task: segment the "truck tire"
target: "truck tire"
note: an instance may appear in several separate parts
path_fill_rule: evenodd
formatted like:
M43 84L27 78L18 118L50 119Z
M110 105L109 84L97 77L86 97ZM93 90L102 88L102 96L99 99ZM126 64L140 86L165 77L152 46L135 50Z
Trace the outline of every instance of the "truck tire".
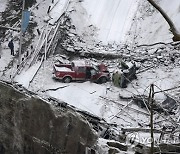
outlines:
M70 77L64 77L63 80L64 83L70 83L72 80L72 78Z
M98 81L98 83L103 84L101 83L106 83L107 82L107 78L105 77L101 77Z

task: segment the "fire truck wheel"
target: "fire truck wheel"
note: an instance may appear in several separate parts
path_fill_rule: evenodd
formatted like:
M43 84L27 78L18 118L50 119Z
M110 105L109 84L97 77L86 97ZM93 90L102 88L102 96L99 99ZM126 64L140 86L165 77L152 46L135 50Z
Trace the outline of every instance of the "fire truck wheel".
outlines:
M101 77L99 80L99 82L100 84L105 83L107 82L107 78L105 77Z
M63 80L64 83L70 83L72 79L70 78L72 77L65 77Z

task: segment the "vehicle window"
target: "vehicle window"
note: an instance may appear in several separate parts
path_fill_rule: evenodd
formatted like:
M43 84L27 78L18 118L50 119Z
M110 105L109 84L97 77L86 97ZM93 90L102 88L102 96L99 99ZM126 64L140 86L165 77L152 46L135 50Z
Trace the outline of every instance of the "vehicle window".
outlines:
M99 70L99 66L95 66L94 64L93 69L95 69L97 72Z
M78 70L78 72L83 73L85 73L85 67L79 67Z

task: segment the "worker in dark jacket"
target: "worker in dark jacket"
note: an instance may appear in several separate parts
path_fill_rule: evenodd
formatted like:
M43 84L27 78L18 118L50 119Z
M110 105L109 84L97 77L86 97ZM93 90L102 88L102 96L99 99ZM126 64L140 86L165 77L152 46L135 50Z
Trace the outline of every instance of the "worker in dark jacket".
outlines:
M14 44L12 39L8 44L8 46L11 50L11 55L15 56L14 55Z

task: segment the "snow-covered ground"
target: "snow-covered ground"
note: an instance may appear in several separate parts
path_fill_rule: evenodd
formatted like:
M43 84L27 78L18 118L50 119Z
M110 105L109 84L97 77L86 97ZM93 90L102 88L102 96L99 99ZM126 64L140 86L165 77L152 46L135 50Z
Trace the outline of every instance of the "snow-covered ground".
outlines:
M28 89L38 93L40 95L45 98L50 97L56 98L69 104L77 108L88 112L100 117L110 123L115 123L121 127L139 127L139 123L145 125L149 123L149 119L148 112L145 110L140 108L136 105L129 101L120 100L119 95L126 97L129 97L135 95L144 95L148 96L149 92L149 87L152 83L156 86L155 91L163 90L177 86L179 82L179 68L171 68L167 69L167 67L153 68L139 74L138 75L138 79L129 84L127 88L123 89L116 87L110 82L103 84L98 84L90 82L78 83L74 82L70 83L63 83L59 81L54 80L52 72L54 58L53 58L46 61L42 66L31 83L31 77L30 73L38 67L35 65L30 69L21 73L21 74L16 76L15 81L17 81ZM155 97L158 102L162 102L166 99L165 94L166 94L178 100L178 90L177 93L169 94L171 93L160 93L155 95ZM128 107L121 111L122 107L128 105Z
M88 15L88 19L90 20L93 25L97 26L98 30L98 39L105 43L111 42L111 43L115 42L119 42L123 41L124 35L126 35L127 30L130 28L132 20L133 17L135 12L136 12L139 1L137 0L108 0L110 1L105 0L101 0L97 2L96 0L84 0L83 5L87 11Z
M119 95L125 96L140 95L144 94L148 96L149 91L149 87L153 82L155 85L155 91L163 90L178 86L180 77L179 70L178 59L176 59L176 64L169 64L168 66L160 65L152 68L137 75L138 79L129 84L127 88L123 89L116 87L110 82L103 84L97 84L89 82L79 83L63 83L52 79L53 65L55 58L51 57L44 62L36 75L37 68L42 64L39 61L28 69L24 69L21 73L14 78L14 81L22 85L26 88L37 93L44 98L53 97L65 102L72 106L73 106L80 110L84 110L105 119L109 123L116 123L119 127L117 128L128 127L139 127L139 124L146 126L149 124L149 112L145 109L141 109L130 101L120 100ZM147 1L129 0L86 0L82 1L76 0L71 1L67 8L68 0L60 1L56 0L51 11L47 15L48 6L53 5L48 1L43 1L37 0L38 7L35 7L30 10L34 13L33 19L38 23L38 28L41 29L47 25L47 24L44 20L54 24L62 13L66 9L76 28L76 32L84 37L84 40L93 40L100 41L106 44L109 42L112 43L129 43L133 46L135 44L151 44L159 42L171 42L172 35L168 31L169 27L160 14L149 5ZM180 23L179 19L180 15L180 0L174 0L169 4L169 0L159 0L159 2L173 20L179 30L180 30ZM7 46L7 42L4 42L2 46L3 47L0 70L3 80L9 79L9 76L14 74L14 70L10 70L5 72L6 77L2 72L9 64L13 57L10 56L10 52ZM165 95L169 95L178 101L179 97L179 88L174 91L169 91L165 93L159 93L154 96L160 103L166 98ZM116 69L116 62L112 65L112 60L106 61L106 64L110 67L111 72ZM0 0L0 12L4 10L5 5L4 1ZM155 115L156 121L163 120L163 116ZM129 51L128 55L136 55L135 51ZM38 35L37 33L34 42L34 46L36 46ZM143 57L144 53L138 53L138 56ZM87 46L94 46L87 41ZM154 53L149 53L149 58L153 56ZM172 116L177 123L179 122L177 118ZM165 123L163 122L156 126L159 127ZM143 64L145 68L149 64ZM95 28L91 29L92 24ZM155 46L153 50L157 50ZM158 61L157 57L154 58Z
M138 1L134 1L130 0L126 1L121 0L111 1L101 0L97 2L95 1L84 0L83 2L79 2L75 0L69 4L71 6L67 7L68 1L60 1L56 0L53 5L51 2L44 2L38 1L38 10L35 6L30 10L35 14L34 18L38 23L41 28L44 22L43 20L47 19L47 12L48 6L52 5L53 6L50 12L50 16L51 20L55 22L58 18L58 11L59 13L59 17L62 13L62 11L65 7L75 14L71 13L74 18L75 19L71 20L77 23L76 28L80 31L86 30L85 28L91 24L97 27L99 33L98 38L102 41L113 41L118 42L123 38L121 34L123 30L123 36L127 32L133 20L132 20L135 13L139 7L142 9L142 2L138 7ZM46 95L51 95L81 109L86 110L104 118L103 116L106 112L110 117L120 109L116 106L114 109L110 109L107 106L111 107L112 104L108 106L105 99L100 98L103 97L108 98L112 96L111 100L119 101L118 94L125 90L123 90L112 86L112 83L108 83L104 85L99 85L89 82L84 83L71 83L65 88L60 89L54 92L48 91ZM133 82L134 86L133 87L129 85L130 91L134 93L142 93L144 89L152 83L156 83L160 88L164 89L175 86L178 82L178 68L174 68L166 71L166 68L158 68L146 72L141 74L138 78L138 80ZM141 32L138 33L138 37L136 41L139 42L146 40L147 36L149 37L148 41L152 43L160 36L158 33L166 33L168 37L172 36L168 33L167 23L166 25L165 22L160 22L164 20L157 12L153 12L151 16L142 17L145 19L140 21L141 27ZM52 67L52 61L50 61L51 66L47 60L43 66L35 77L36 85L31 84L32 90L39 91L43 91L53 87L64 86L63 83L56 82L51 79ZM165 1L160 1L160 3L163 7L173 19L173 20L179 29L179 20L177 20L180 14L178 8L179 10L179 1L176 1L170 5L167 0ZM32 80L31 73L37 69L37 64L33 66L29 70L25 70L19 75L14 80L22 84L27 88L29 88L30 82ZM9 56L7 46L3 43L3 52L1 60L2 61L1 70L3 70L8 63L12 57ZM156 23L147 28L147 22L152 22ZM156 29L161 29L157 27L162 27L163 23L165 26L161 30L156 33ZM4 4L1 7L1 11L3 11L6 3L0 2ZM138 17L143 15L138 12ZM105 111L109 109L110 114ZM83 18L78 19L78 15ZM95 109L91 109L92 105ZM82 8L78 11L77 8ZM170 9L172 6L174 9ZM152 39L152 33L154 37ZM130 36L131 39L134 36ZM45 64L47 66L45 69ZM166 82L166 84L162 83Z

